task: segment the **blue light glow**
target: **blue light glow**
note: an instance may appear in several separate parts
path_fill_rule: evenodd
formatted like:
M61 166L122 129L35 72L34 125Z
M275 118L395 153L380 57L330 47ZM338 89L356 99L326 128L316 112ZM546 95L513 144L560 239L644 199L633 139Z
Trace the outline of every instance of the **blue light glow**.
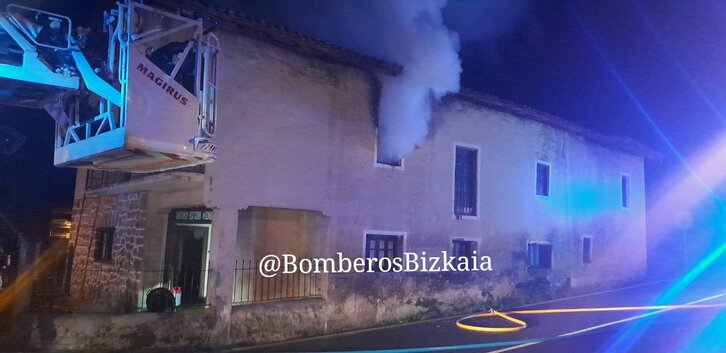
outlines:
M592 46L615 79L641 114L683 166L721 210L726 210L722 201L690 165L661 129L640 101L614 65L600 46L592 33L574 8L573 15ZM664 305L671 304L682 294L684 290L716 262L726 251L726 241L713 251L704 256L689 270L679 278L662 293L655 302L655 305ZM624 327L603 351L608 352L625 352L630 351L638 340L648 329L650 325L657 317L653 316L644 318ZM698 93L717 114L721 116L713 105L676 60L676 65ZM697 345L701 342L707 342L714 337L710 332L724 330L721 328L713 328L704 331L692 344ZM692 351L701 352L705 350L697 349Z

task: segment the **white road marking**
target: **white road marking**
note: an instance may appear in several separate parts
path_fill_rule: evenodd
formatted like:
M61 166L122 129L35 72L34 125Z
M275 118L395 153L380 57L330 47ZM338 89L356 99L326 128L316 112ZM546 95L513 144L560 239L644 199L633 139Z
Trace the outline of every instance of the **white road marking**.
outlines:
M646 317L659 314L668 311L674 310L674 308L668 308L634 316L627 318L609 322L603 324L597 325L574 331L561 334L555 337L567 337L576 335L619 324L626 322L640 319ZM548 341L546 340L540 341L532 342L510 347L488 352L491 353L499 353L511 351L539 344ZM689 302L683 305L692 305L726 296L726 293L722 293L716 295L704 298Z

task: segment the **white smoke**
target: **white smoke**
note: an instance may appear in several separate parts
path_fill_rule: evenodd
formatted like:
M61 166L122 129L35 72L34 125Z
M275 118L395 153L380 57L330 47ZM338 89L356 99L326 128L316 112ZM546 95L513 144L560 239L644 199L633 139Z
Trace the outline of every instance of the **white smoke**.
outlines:
M460 89L459 80L462 69L458 54L459 47L457 34L447 29L443 22L441 11L447 1L437 0L419 1L375 2L375 5L382 6L378 10L386 14L386 21L377 33L380 37L382 50L377 54L383 58L403 65L403 73L397 77L379 75L382 85L379 114L378 160L385 163L395 162L412 151L423 140L426 135L430 118L430 99L439 99L449 92L456 92Z
M388 163L397 161L415 149L426 136L431 113L430 106L432 99L439 99L449 92L457 92L460 87L461 62L458 55L459 45L459 35L447 28L441 12L447 5L447 0L324 0L300 1L274 0L263 2L248 2L241 8L253 16L260 16L270 21L331 42L338 45L403 65L403 73L398 76L378 75L382 85L379 112L379 124L378 157L379 161ZM484 13L482 20L482 31L490 32L488 21L502 14Z

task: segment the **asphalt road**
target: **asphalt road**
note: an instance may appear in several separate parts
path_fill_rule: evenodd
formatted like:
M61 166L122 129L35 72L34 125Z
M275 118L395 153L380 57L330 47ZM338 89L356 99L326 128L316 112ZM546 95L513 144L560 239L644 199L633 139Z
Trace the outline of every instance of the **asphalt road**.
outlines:
M677 309L660 312L648 311L634 311L525 315L512 315L527 322L528 327L523 330L511 333L487 333L461 330L455 326L456 318L448 318L285 342L277 344L251 347L232 347L213 351L217 353L248 352L339 352L343 351L420 352L513 352L521 353L564 352L646 352L669 353L673 352L716 353L726 353L726 311L723 306L698 309ZM660 283L549 302L521 309L540 309L639 306L652 305L669 284ZM726 304L726 276L710 276L693 283L675 300L674 304L696 303L701 304Z

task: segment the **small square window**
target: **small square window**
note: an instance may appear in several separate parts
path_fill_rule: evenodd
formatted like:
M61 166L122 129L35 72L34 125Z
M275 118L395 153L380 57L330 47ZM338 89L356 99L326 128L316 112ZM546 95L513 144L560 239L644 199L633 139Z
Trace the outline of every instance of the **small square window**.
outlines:
M528 244L528 266L531 268L539 268L550 269L552 264L552 245L548 243L537 243L533 242Z
M621 203L622 207L627 208L631 207L630 206L630 177L627 175L621 175Z
M583 249L582 250L582 259L583 263L591 263L592 261L592 238L590 237L583 237L582 242Z
M452 242L452 256L455 257L463 257L461 256L469 257L473 255L473 251L475 251L477 243L476 241L472 241L460 239L453 239Z
M368 234L366 236L366 241L365 258L376 258L378 259L385 258L393 259L402 256L402 236L392 235ZM378 272L377 263L374 263L374 270Z
M541 196L550 196L550 166L547 164L541 162L537 162L536 167L536 195Z
M477 242L461 239L452 239L452 249L451 256L455 258L453 262L454 266L458 266L460 257L465 257L469 258L473 256L475 251L477 247Z
M96 229L94 239L95 244L94 251L94 259L97 261L108 261L112 260L112 256L113 244L115 229L114 227L100 227Z

